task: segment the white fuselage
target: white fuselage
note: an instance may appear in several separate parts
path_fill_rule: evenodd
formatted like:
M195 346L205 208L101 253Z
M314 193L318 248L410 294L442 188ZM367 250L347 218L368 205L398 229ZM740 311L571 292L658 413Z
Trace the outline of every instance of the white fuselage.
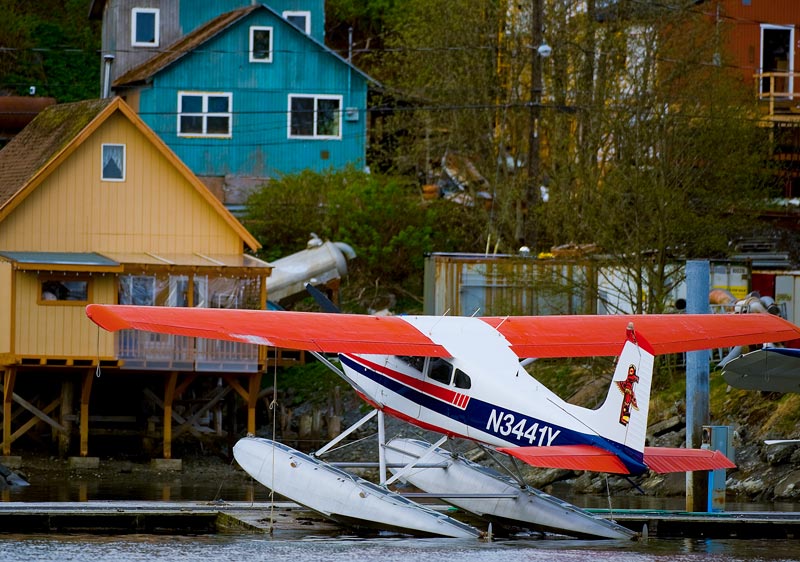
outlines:
M449 435L467 438L497 446L540 446L591 442L586 426L577 419L577 411L583 409L567 404L527 373L503 336L485 322L478 319L453 318L407 317L409 321L434 341L442 344L453 356L435 370L433 365L446 360L416 358L417 366L396 356L378 355L340 355L345 374L366 394L365 398L389 413L416 425Z

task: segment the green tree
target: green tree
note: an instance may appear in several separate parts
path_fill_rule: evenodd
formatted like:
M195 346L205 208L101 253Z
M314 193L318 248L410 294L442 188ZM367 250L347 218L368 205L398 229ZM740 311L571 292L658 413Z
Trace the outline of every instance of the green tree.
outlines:
M387 142L373 143L389 150L381 160L389 162L392 172L415 178L421 183L432 183L438 175L444 157L449 154L473 165L490 183L485 189L493 195L495 206L478 232L479 239L475 247L461 248L466 251L483 250L489 237L494 242L505 237L499 216L507 212L505 188L507 179L498 163L500 137L495 134L499 118L513 124L515 118L507 111L500 118L498 106L504 104L502 82L497 69L505 2L474 0L409 0L397 6L387 19L390 30L385 37L386 50L375 71L385 86L383 100L376 101L376 105L392 108L382 124Z
M370 53L383 48L384 35L387 31L387 18L396 6L395 0L327 0L325 4L326 16L326 43L341 53L347 53L350 46L350 34L352 30L352 48L354 61L359 65L364 65L369 68L371 58Z
M634 1L577 3L543 0L544 39L552 48L552 57L536 59L532 38L535 3L410 0L394 11L379 77L394 97L406 100L387 122L397 145L392 147L395 170L427 180L441 155L452 151L468 157L487 177L494 197L491 215L481 232L482 240L501 240L500 250L515 251L519 242L535 243L537 252L561 244L594 245L633 283L631 300L634 309L654 311L663 306L664 297L681 277L674 264L686 257L723 257L729 250L729 241L752 228L751 212L766 196L768 142L759 126L752 92L729 73L722 51L724 29L699 6L679 0L650 3ZM541 63L543 83L537 121L531 120L539 94L532 91L533 71ZM543 178L548 200L540 202L528 184L530 174ZM535 171L527 160L529 142L535 135L541 147Z
M0 20L0 42L5 48L0 54L0 91L9 94L28 95L30 86L36 86L36 95L55 97L59 103L99 97L100 65L99 59L100 37L99 27L88 19L90 0L76 0L31 2L23 0L0 0L0 10L4 16Z
M719 37L710 19L677 1L643 7L637 3L621 6L609 21L562 12L553 27L555 52L565 37L582 38L583 46L600 45L605 56L598 57L580 44L552 60L553 105L574 104L574 113L548 112L543 123L552 147L546 162L551 200L537 209L536 219L552 244L595 243L627 280L632 280L629 301L637 312L659 312L665 304L666 297L680 277L674 266L684 258L720 258L730 251L729 242L739 234L751 232L753 212L767 196L768 139L758 124L755 102L750 93L719 61ZM591 55L595 78L591 84L563 79L568 70L585 68ZM576 144L563 139L578 136Z
M473 243L477 211L446 201L424 201L417 187L399 178L367 174L353 169L323 173L307 171L274 180L252 195L247 202L246 225L263 245L262 257L270 261L303 249L312 231L324 239L349 243L359 256L350 267L350 281L356 294L368 287L380 287L400 295L420 295L424 255L432 251L455 251Z

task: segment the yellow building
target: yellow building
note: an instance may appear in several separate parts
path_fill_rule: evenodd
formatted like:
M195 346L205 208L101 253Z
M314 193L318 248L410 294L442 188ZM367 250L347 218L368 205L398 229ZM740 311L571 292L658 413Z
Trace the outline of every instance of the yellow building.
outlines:
M0 368L3 372L2 455L9 455L14 440L50 426L61 455L71 451L70 437L78 426L80 456L88 456L90 434L124 435L148 430L163 447L163 456L171 459L172 425L179 422L175 435L188 431L199 436L201 420L210 416L229 390L244 397L248 407L248 430L254 431L256 401L266 350L253 346L138 333L106 334L89 321L84 310L88 303L106 303L264 309L270 265L245 253L261 246L158 137L120 98L56 105L45 110L0 152ZM194 391L205 403L197 416L173 412L173 401L194 384L223 389L209 395ZM152 415L141 421L139 412L124 412L123 399L131 399L148 401ZM198 373L215 374L213 385Z

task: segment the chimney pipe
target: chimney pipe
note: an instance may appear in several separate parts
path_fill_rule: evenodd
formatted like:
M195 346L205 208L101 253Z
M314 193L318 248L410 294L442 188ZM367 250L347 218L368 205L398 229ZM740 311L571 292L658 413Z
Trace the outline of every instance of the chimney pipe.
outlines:
M115 56L111 54L107 54L103 56L104 60L104 81L103 86L102 97L105 99L110 97L111 75L111 66L115 58Z

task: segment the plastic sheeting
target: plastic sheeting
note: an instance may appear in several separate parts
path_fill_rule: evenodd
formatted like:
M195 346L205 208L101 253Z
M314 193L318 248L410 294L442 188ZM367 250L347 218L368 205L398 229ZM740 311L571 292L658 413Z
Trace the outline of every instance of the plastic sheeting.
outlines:
M119 279L119 291L118 300L119 304L147 306L157 306L242 309L260 309L261 278L243 279L227 277L213 277L206 275L174 275L160 274L158 275L122 275Z

